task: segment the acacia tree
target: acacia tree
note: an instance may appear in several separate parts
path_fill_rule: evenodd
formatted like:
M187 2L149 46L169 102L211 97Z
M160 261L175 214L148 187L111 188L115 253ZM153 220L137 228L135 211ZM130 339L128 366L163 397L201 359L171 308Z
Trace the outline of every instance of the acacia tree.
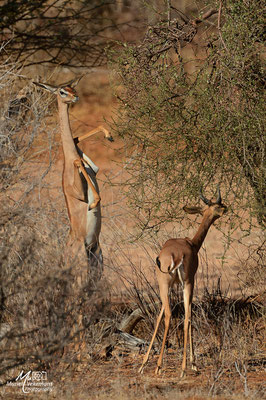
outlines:
M128 200L137 215L142 233L146 231L155 232L165 222L178 220L182 203L197 198L201 187L214 191L217 184L221 186L224 199L232 205L230 216L231 228L240 227L245 230L251 227L255 217L262 226L265 222L265 169L264 165L265 151L263 129L264 104L263 97L263 20L260 12L262 1L234 1L225 2L208 2L209 7L202 17L188 17L181 13L174 19L165 19L148 29L142 42L135 46L125 44L119 54L113 53L110 58L114 73L114 82L118 82L116 93L120 106L114 128L124 139L131 150L126 165L129 177L125 183ZM206 53L205 59L198 60L184 56L186 47L198 41ZM191 74L186 66L193 62L199 64ZM207 28L202 35L204 24Z

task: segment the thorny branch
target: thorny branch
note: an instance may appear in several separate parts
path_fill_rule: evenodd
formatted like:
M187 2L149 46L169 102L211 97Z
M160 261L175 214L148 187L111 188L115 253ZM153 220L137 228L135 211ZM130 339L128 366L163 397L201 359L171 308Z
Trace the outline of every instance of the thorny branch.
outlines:
M7 53L0 56L12 56L12 61L19 63L24 66L28 66L47 63L56 65L60 64L70 67L99 66L106 62L104 49L108 43L108 32L118 29L114 14L115 10L113 0L101 0L90 2L83 0L77 0L73 3L59 0L50 1L46 0L39 0L35 2L26 2L22 0L10 0L0 7L0 36L1 42L9 42Z
M222 7L223 5L222 0L220 0L220 3L218 12L218 16L217 27L219 34L220 39L226 51L228 52L228 50L222 36L221 29L221 23Z
M161 54L167 51L172 47L179 56L180 54L180 48L184 47L187 44L192 42L198 31L198 25L218 12L217 10L211 9L204 14L201 19L197 18L198 19L191 20L186 16L173 7L171 5L171 8L179 12L180 18L178 19L168 20L167 25L161 22L154 26L150 26L147 31L142 45L138 47L135 53L135 56L138 60L142 68L146 69L151 62L152 66L158 59Z

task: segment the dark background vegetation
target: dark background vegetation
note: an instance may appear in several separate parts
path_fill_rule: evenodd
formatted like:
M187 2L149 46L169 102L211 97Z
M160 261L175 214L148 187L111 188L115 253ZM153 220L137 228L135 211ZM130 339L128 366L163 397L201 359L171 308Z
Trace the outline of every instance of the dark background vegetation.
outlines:
M233 396L259 399L263 394L262 379L254 380L254 375L262 376L264 321L263 305L265 286L265 249L263 235L265 212L264 72L265 58L262 1L126 1L53 0L37 1L10 0L0 2L0 87L2 99L0 111L1 259L0 280L0 342L1 352L0 381L4 388L7 381L15 378L21 370L46 370L53 375L58 395L87 399L88 387L93 396L116 398L121 391L128 398L138 395L142 398L187 396ZM146 274L123 248L118 234L116 239L119 256L114 258L106 247L105 268L113 273L124 289L121 302L114 307L112 288L104 278L97 285L89 280L81 291L76 290L75 282L78 272L77 262L67 271L61 260L69 226L65 211L50 200L43 200L41 192L50 188L46 180L57 157L56 131L50 117L56 113L53 99L45 98L30 83L40 76L42 81L52 76L55 67L61 83L65 76L84 74L98 67L109 69L112 87L116 100L115 116L109 123L113 132L123 143L123 165L125 177L118 187L127 201L129 218L136 226L131 235L122 239L127 246L144 255L151 268ZM169 337L168 352L165 368L171 371L159 383L153 380L155 356L147 370L148 380L135 376L142 357L128 349L128 341L123 348L117 328L122 319L136 309L141 309L141 320L130 333L149 341L160 303L157 289L154 285L154 262L148 250L158 251L164 227L172 223L195 228L196 222L185 220L181 210L185 203L197 202L200 188L210 198L220 184L223 200L231 208L219 227L224 236L224 262L236 231L239 242L247 237L245 253L240 261L239 284L241 296L237 299L220 287L218 276L214 276L211 287L208 276L194 307L194 332L200 370L206 370L205 382L201 375L192 377L193 381L176 388L176 380L182 352L175 349L177 340L182 349L182 300L179 292L172 294L174 321ZM82 333L77 330L77 320L81 315L83 320ZM71 383L76 376L80 384L80 375L84 385ZM130 270L130 278L123 272L123 265ZM115 375L124 377L112 386ZM254 231L259 232L260 239L252 240ZM149 385L150 395L144 388Z

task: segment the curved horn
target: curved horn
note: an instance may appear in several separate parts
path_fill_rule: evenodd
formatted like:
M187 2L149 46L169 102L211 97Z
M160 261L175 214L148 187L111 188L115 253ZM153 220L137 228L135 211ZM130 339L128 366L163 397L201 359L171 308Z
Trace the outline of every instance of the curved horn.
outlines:
M202 192L202 187L200 190L200 198L206 205L210 205L210 200L209 200L204 196Z
M220 188L218 184L217 188L217 192L216 190L217 197L216 202L217 204L221 204L222 199L221 198Z

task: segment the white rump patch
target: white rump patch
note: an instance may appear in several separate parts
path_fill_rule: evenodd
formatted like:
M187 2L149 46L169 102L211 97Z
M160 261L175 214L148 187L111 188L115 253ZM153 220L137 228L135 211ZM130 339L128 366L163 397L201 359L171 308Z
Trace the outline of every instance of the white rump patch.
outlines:
M171 264L169 268L169 272L171 276L172 275L177 271L177 272L179 279L180 282L182 286L183 289L184 287L184 279L185 275L184 268L183 259L184 261L184 255L181 260L177 266L175 266L174 261L173 255L171 255Z
M184 257L183 255L182 259L177 268L178 276L183 289L184 289L184 278L185 274L184 270L184 266L183 261Z

